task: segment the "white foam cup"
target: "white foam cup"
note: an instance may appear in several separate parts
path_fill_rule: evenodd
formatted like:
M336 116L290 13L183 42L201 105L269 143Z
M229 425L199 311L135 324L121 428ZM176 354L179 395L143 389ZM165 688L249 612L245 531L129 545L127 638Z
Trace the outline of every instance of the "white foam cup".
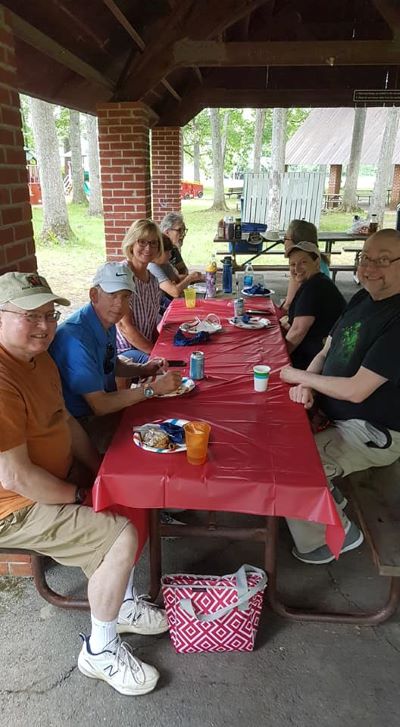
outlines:
M258 365L253 367L254 379L254 390L257 392L264 392L267 390L270 372L270 367L266 365Z

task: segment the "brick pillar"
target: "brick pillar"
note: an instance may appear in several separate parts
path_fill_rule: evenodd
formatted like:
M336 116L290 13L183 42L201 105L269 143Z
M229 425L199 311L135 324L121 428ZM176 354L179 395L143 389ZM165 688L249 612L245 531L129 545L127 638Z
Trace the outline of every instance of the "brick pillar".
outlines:
M21 120L19 98L17 91L17 74L13 35L7 10L0 5L0 230L0 273L12 270L35 271L37 267L31 219L31 211L24 144L21 128Z
M152 185L153 219L158 223L169 211L181 212L181 162L182 136L180 127L154 127L152 131L151 160L152 164Z
M395 210L397 206L400 202L400 164L395 164L394 167L392 186L389 206L391 210Z
M103 200L104 220L107 259L114 260L121 259L121 244L126 231L135 219L151 217L150 164L149 141L149 118L147 106L139 102L103 103L98 108L100 168Z
M339 194L340 190L341 179L342 171L342 165L334 164L330 166L330 170L328 186L328 194Z

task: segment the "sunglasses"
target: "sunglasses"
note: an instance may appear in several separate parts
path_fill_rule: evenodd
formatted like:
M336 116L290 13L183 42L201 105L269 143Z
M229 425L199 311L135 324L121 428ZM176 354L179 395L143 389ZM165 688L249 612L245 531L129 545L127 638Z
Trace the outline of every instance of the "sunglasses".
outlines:
M103 363L103 370L105 375L111 374L114 370L114 363L115 349L113 345L109 343L106 348L106 351Z

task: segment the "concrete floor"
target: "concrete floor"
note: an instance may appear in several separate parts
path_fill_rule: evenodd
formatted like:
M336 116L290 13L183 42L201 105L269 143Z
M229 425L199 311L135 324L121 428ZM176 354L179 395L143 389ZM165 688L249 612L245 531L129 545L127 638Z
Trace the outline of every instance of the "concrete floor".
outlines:
M76 662L80 647L79 631L89 632L90 622L88 613L59 610L40 599L30 579L1 578L0 583L1 668L0 673L0 725L16 727L96 727L101 724L120 727L246 727L257 723L270 727L398 727L400 720L399 675L400 653L400 612L385 624L375 628L313 623L292 623L275 616L265 605L254 653L181 655L175 654L168 636L127 638L140 657L156 665L162 674L156 692L143 697L131 698L120 696L105 684L87 679L79 673ZM377 577L366 545L346 555L337 563L319 567L306 566L294 560L290 554L290 539L283 523L280 544L280 588L289 601L342 609L373 607L384 597L385 579ZM262 566L261 548L259 544L216 540L174 539L163 543L163 572L230 573L244 562ZM85 591L85 581L80 571L53 565L49 573L50 583L61 592L71 593ZM141 592L146 590L147 556L145 552L137 569L137 584ZM349 275L341 274L338 281L347 297L357 290ZM271 274L270 285L280 294L279 286ZM186 512L181 519L201 517ZM398 483L398 473L394 468L392 477Z

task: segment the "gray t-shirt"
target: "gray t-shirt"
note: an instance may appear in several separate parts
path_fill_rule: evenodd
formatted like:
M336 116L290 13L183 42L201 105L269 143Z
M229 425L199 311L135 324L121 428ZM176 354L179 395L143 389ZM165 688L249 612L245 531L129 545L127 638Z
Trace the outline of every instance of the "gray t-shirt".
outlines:
M157 278L159 285L165 281L178 282L178 276L176 271L174 267L169 263L162 264L160 265L153 262L150 262L147 267L149 272Z

